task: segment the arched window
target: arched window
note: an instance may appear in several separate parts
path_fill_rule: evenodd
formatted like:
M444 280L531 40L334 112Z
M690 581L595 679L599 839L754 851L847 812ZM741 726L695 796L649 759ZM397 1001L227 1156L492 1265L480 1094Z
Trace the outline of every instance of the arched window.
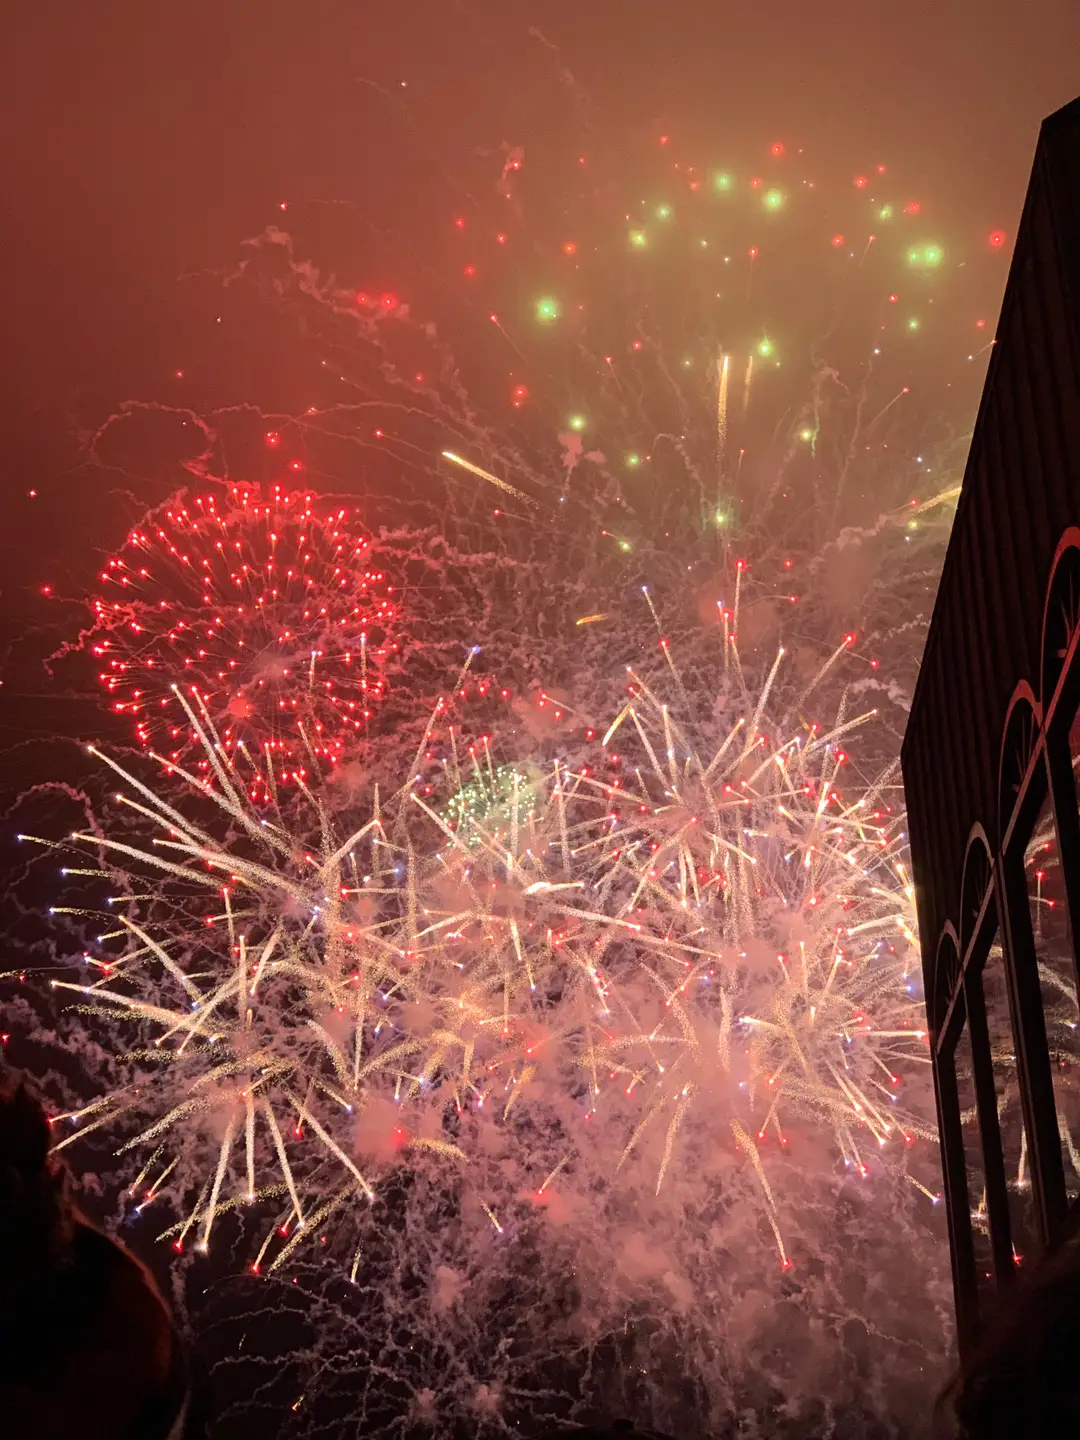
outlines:
M1041 726L1039 705L1028 683L1022 680L1014 692L1009 708L1004 728L999 763L998 788L998 836L1005 837L1016 808L1029 767L1037 749Z
M1041 652L1040 695L1045 709L1057 690L1068 654L1080 624L1080 529L1072 527L1061 536L1053 562L1044 611ZM1075 711L1075 701L1068 709Z
M990 892L993 868L991 851L981 826L977 825L970 836L963 871L959 925L959 945L961 956L965 956L973 940L981 917L985 917L984 904Z

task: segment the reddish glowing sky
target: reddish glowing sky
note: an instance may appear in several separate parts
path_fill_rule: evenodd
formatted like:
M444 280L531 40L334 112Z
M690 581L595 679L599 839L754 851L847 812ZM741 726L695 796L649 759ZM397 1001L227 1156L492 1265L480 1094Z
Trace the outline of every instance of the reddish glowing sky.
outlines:
M1 99L6 138L0 149L0 211L5 261L0 277L6 363L0 419L0 528L19 542L8 554L0 617L9 627L17 595L42 579L26 569L45 541L44 520L25 503L28 489L40 484L64 499L57 477L76 473L78 428L92 426L122 397L200 403L170 391L174 368L212 321L195 305L185 276L231 265L242 239L261 230L282 198L343 200L399 215L406 233L418 192L438 179L434 160L425 176L403 160L402 134L466 159L503 141L522 142L574 114L604 132L652 125L694 137L713 152L726 137L736 146L768 136L814 147L814 154L884 159L1013 237L1040 118L1080 92L1080 6L1069 0L914 0L776 0L760 5L683 0L549 0L506 5L504 0L418 0L402 8L329 0L269 4L262 0L194 0L164 7L139 0L63 1L58 5L24 5L7 27ZM50 505L48 520L65 546L86 541L81 521ZM233 369L258 365L258 340L218 358Z
M228 262L239 238L259 228L279 195L358 196L371 172L394 171L396 161L365 88L368 81L392 87L405 79L417 125L436 124L444 146L496 143L516 124L531 128L558 99L561 68L593 97L597 125L649 119L709 132L775 130L820 147L867 140L894 161L926 168L930 183L996 212L1010 232L1019 210L1039 118L1080 91L1080 7L1071 0L911 0L905 4L858 0L773 0L761 6L699 0L556 0L507 6L498 0L422 0L405 7L378 7L340 0L287 4L193 0L175 7L116 0L92 6L69 0L59 6L23 6L8 27L0 201L7 262L2 279L14 405L66 390L150 389L175 327L184 325L174 282L180 272Z

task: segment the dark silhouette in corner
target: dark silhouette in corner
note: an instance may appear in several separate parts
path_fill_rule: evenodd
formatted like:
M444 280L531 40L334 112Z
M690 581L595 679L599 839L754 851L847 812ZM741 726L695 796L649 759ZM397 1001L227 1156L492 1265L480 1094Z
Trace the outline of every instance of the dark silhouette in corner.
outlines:
M0 1431L10 1440L184 1440L196 1440L205 1434L192 1388L185 1350L166 1304L148 1270L127 1251L93 1226L72 1202L67 1169L50 1151L50 1126L41 1104L17 1076L0 1074L0 1221L5 1239L0 1272Z
M937 1411L943 1433L969 1440L1006 1440L1016 1436L1073 1437L1080 1433L1080 1240L1075 1236L1008 1294L942 1396Z

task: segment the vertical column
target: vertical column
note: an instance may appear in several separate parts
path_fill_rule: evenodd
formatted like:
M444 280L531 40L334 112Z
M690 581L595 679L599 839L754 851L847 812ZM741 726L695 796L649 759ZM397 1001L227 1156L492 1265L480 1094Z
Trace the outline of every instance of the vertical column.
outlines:
M951 1044L943 1037L933 1065L935 1083L945 1198L959 1342L962 1352L969 1348L975 1337L977 1321L977 1279L963 1137L955 1070L955 1032Z

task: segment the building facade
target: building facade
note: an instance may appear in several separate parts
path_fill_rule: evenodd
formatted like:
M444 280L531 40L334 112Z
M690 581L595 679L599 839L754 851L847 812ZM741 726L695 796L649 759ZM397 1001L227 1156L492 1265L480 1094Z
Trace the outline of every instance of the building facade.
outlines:
M1080 160L1080 99L1048 118L1042 126L992 356L902 754L961 1346L971 1341L990 1298L1013 1283L1016 1273L1080 1223L1080 1026L1076 939L1080 931Z

